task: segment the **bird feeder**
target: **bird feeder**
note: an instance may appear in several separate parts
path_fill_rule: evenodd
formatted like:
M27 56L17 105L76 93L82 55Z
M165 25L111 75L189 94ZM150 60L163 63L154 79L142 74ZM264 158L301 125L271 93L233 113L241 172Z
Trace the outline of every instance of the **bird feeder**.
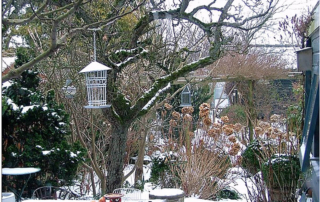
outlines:
M65 86L62 89L62 90L64 93L67 99L68 98L73 98L76 92L76 88L72 85L70 85L72 82L72 80L68 79L67 78Z
M85 106L85 108L107 108L111 106L110 104L107 104L107 71L112 69L102 64L95 61L90 63L90 64L80 71L80 73L85 73L86 82L87 94L88 102L88 106Z
M181 94L181 102L180 107L187 107L192 106L191 103L191 91L189 85L186 85Z
M112 69L100 63L96 62L96 54L95 35L95 31L100 29L90 29L94 31L94 61L80 71L80 73L85 73L86 83L87 92L88 104L85 108L107 108L111 106L110 104L107 104L107 71Z

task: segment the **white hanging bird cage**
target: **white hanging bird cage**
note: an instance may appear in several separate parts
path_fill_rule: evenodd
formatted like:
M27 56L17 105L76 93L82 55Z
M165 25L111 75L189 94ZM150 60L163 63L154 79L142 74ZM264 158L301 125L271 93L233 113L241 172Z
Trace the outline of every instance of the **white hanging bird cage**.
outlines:
M88 29L94 31L94 61L80 71L80 73L85 73L86 81L87 92L88 104L85 108L107 108L111 106L110 104L107 104L107 70L111 70L112 69L100 63L96 62L96 42L95 38L96 34L96 31L101 29Z
M80 73L85 73L87 92L88 104L89 105L84 107L87 108L107 108L111 106L110 104L107 104L107 70L111 70L112 69L102 64L95 61L90 63L90 64L80 71Z

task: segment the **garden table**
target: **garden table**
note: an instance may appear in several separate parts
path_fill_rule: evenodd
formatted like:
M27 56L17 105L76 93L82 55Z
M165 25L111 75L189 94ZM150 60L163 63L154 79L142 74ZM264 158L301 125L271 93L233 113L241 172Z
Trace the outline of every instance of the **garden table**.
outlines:
M18 167L20 168L2 168L2 175L29 175L28 179L26 181L22 189L21 188L21 193L18 193L17 190L14 189L9 187L11 190L16 196L16 201L19 202L21 201L21 199L23 192L26 187L29 180L30 180L32 172L33 173L35 173L40 171L40 168L28 167L23 167L25 168Z
M121 202L121 197L125 196L122 194L115 193L112 193L104 195L105 198L110 200L110 202Z

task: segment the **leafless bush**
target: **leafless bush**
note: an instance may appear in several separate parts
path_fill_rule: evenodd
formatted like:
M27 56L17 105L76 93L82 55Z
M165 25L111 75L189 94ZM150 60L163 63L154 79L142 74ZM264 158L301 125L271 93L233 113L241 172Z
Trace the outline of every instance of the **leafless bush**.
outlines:
M187 196L196 195L203 199L211 198L218 192L226 186L226 184L221 183L221 180L224 176L227 170L230 166L230 162L227 155L224 155L217 151L213 151L205 147L203 143L198 145L193 145L192 152L191 156L187 156L185 152L179 152L179 160L174 161L170 164L170 168L172 173L176 173L180 182L182 188Z

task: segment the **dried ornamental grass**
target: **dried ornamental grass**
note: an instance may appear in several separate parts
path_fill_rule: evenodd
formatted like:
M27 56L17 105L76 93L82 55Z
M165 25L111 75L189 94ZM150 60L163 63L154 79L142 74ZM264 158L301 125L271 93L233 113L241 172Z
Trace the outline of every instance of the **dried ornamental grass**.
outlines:
M169 125L172 127L177 127L178 124L177 123L175 120L171 119L169 122Z
M281 117L280 115L274 114L270 117L270 121L274 123L279 122Z
M209 111L200 111L199 113L199 117L202 118L210 117L209 116Z
M161 116L164 117L167 115L167 111L163 110L161 113Z
M182 188L187 196L198 195L202 198L208 198L213 196L221 189L217 185L220 179L222 179L228 169L231 165L229 161L227 155L223 155L214 151L210 150L203 146L203 141L201 141L198 146L194 145L191 156L187 157L185 153L182 153L178 156L185 157L181 160L188 159L185 163L175 164L170 164L171 172L177 175Z
M270 137L272 139L277 139L277 135L273 134L271 134Z
M219 123L213 123L213 127L216 128L220 128L221 126L221 124Z
M260 135L264 134L264 130L260 127L255 127L254 131L255 129L255 134L260 136Z
M239 143L234 143L233 146L233 148L240 150L241 147Z
M189 131L189 135L191 138L194 137L194 132Z
M228 123L229 121L229 120L228 116L223 116L222 115L221 120L223 123Z
M233 124L227 124L226 126L230 128L234 129L235 125Z
M216 129L212 128L214 129L210 129L208 132L208 134L210 137L217 138L220 134L220 130Z
M271 136L273 134L274 128L273 127L269 127L267 130L266 134L267 136Z
M183 114L192 114L194 112L194 108L192 107L183 107L181 111Z
M261 121L260 123L259 121L259 127L260 127L264 130L268 130L266 129L270 128L271 124L270 126L270 123Z
M205 118L209 117L210 109L210 105L208 103L204 103L202 104L201 104L199 108L200 112L199 113L200 118Z
M190 114L186 114L185 116L184 114L183 120L186 122L192 122L192 118L193 119L191 115Z
M228 140L234 143L237 141L235 136L230 136L229 135Z
M167 103L165 103L164 106L166 110L170 110L174 107L173 106Z
M242 125L240 123L236 123L234 126L234 130L237 132L240 132L242 128Z
M236 156L238 153L240 151L232 147L230 151L229 150L229 155L234 156Z
M234 143L231 147L231 148L229 152L230 155L233 156L237 155L241 148L239 143Z
M226 125L222 127L223 132L228 136L234 133L234 129L231 127L227 125Z
M178 120L180 120L180 113L175 111L171 113L173 114L172 115L173 119Z
M201 111L205 111L210 110L210 104L206 103L204 103L200 105L199 110Z
M153 142L154 138L154 135L151 134L149 137L149 141L152 142Z
M282 133L282 131L277 128L274 128L274 129L273 133L277 135L281 135L279 134Z
M212 122L210 118L206 117L205 119L204 117L203 123L207 126L211 126Z

